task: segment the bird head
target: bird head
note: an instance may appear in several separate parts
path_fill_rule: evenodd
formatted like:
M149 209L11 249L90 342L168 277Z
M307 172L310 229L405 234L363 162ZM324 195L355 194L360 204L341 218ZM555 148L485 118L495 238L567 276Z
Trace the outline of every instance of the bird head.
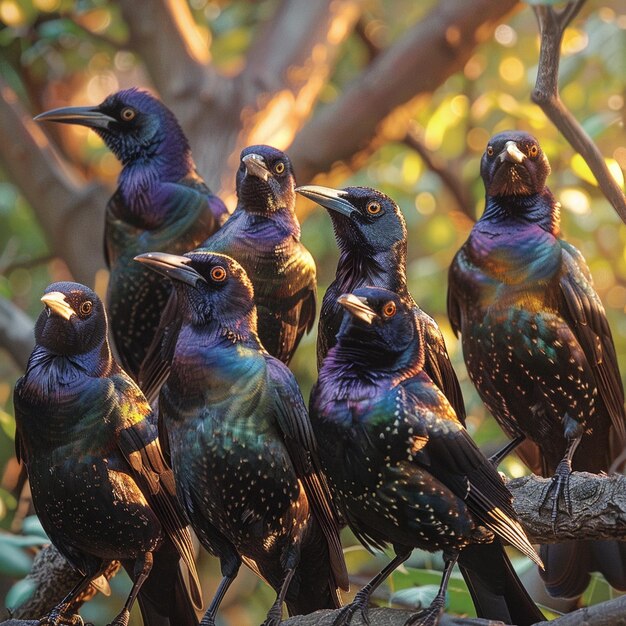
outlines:
M337 301L346 311L337 337L338 345L369 356L371 361L383 364L387 361L386 356L394 360L415 341L416 331L416 323L412 304L408 300L389 290L375 287L362 287L351 293L341 295Z
M498 134L491 138L481 161L481 173L488 196L528 196L540 193L544 190L547 177L550 172L549 163L538 142L532 135L521 131L507 131Z
M45 306L35 325L35 336L37 344L58 355L69 356L85 354L90 352L106 343L107 319L103 304L95 292L82 284L71 282L57 282L48 286L41 299Z
M188 165L187 161L191 158L187 140L174 115L160 100L146 91L134 88L119 91L109 96L100 104L96 106L64 107L45 112L35 117L35 121L50 121L87 126L100 135L108 147L124 166L139 159L147 159L159 155L167 155L167 163Z
M314 201L328 210L332 220L336 238L341 250L352 249L364 250L369 253L388 250L399 242L405 243L407 234L404 216L396 203L387 195L377 190L365 187L350 187L340 190L314 185L296 187L298 193Z
M226 329L241 335L246 328L256 332L256 312L253 287L245 271L239 263L227 255L205 251L194 251L181 256L159 252L145 253L134 258L152 270L169 278L177 292L180 312L184 319L195 325L204 325L215 323Z
M239 203L245 210L256 213L267 214L282 208L287 208L293 211L295 207L295 178L290 160L285 153L275 148L265 145L248 146L241 152L240 165L236 177L236 186Z

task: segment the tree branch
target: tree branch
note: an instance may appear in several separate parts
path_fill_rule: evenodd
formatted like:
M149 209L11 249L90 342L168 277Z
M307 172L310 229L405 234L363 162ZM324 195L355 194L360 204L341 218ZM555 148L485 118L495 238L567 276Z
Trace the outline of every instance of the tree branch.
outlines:
M584 159L593 173L602 191L623 221L626 223L626 196L611 174L597 146L561 100L558 89L558 73L560 58L560 46L565 29L578 13L586 0L575 0L559 11L550 6L541 6L533 7L537 18L541 37L540 55L536 83L531 98L543 111L570 144Z
M73 275L80 282L92 285L95 272L103 266L103 260L98 251L102 250L102 234L104 207L111 192L100 184L81 181L58 156L41 129L19 103L17 96L4 80L0 79L0 163L10 177L19 187L36 214L54 254L65 261Z
M463 0L441 0L426 17L413 27L394 45L376 57L369 67L332 103L326 106L302 128L289 150L300 184L308 182L317 173L328 171L335 162L349 160L362 151L371 152L376 145L375 139L381 130L381 124L393 110L421 94L430 93L438 87L453 73L462 68L482 38L491 34L492 28L518 5L517 0L477 0L470 2ZM394 139L401 139L407 130L405 126Z
M33 332L34 324L30 317L6 298L0 296L0 345L7 350L12 357L16 364L21 370L25 370L30 355L34 346L34 337Z

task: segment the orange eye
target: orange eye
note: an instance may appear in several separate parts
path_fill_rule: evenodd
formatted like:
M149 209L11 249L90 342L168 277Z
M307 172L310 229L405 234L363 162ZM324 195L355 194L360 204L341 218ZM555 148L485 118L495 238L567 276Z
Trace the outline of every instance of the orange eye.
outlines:
M537 156L538 154L538 146L535 144L533 144L529 147L528 152L529 156L533 158Z
M127 107L121 110L121 119L125 121L129 121L133 120L136 115L136 113L134 109L130 107Z
M486 151L488 156L493 156L494 152L494 150L492 146L490 145L489 144Z
M79 311L81 315L85 316L89 315L92 311L93 306L91 301L85 301L79 306Z
M380 203L375 201L371 201L373 202L368 203L366 207L367 212L371 215L378 215L381 211L382 209Z
M211 278L216 282L222 282L226 279L227 273L224 267L220 266L215 266L211 271Z
M383 314L386 318L390 318L394 316L396 313L396 304L392 301L388 301L384 306L382 310Z
M278 174L282 174L285 170L285 165L282 161L278 161L275 165L274 167L274 171Z

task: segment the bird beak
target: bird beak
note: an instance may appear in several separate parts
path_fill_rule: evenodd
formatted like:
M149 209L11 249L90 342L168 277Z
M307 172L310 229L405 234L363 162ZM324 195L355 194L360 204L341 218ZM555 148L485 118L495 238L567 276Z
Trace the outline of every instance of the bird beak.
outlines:
M297 192L327 209L337 212L348 217L358 209L345 198L346 192L322 186L315 185L299 186L294 190Z
M247 174L255 176L265 181L272 175L265 162L263 157L255 153L251 153L244 156L242 160L246 168Z
M378 314L367 304L367 300L365 298L356 296L353 294L342 294L336 301L353 316L363 321L368 324L371 324L374 320L378 318Z
M505 149L500 153L499 157L501 162L507 161L520 164L526 159L526 155L518 148L517 144L513 141L508 141L505 145Z
M33 119L36 121L52 121L61 123L82 125L91 128L100 128L107 129L111 122L116 122L116 119L100 111L98 107L64 107L51 110L38 115Z
M64 319L69 321L70 319L75 313L71 307L67 302L65 298L65 295L60 292L52 292L45 294L41 297L41 301L54 313Z
M187 257L174 255L160 252L152 252L135 256L134 260L145 265L150 269L169 278L169 279L185 283L195 288L198 282L207 282L194 268L189 266L190 261Z

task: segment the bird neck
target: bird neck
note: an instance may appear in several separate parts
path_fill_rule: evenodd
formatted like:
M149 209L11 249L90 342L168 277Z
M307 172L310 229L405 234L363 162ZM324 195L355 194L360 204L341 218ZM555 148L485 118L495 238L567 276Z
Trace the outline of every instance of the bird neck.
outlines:
M542 192L525 196L487 196L485 211L477 224L486 223L497 224L504 226L510 225L517 229L526 225L538 226L545 231L558 238L560 231L560 205L546 186Z
M281 207L268 211L255 209L239 203L232 217L241 214L246 215L245 224L245 231L251 234L257 234L262 238L268 234L268 229L277 229L285 236L289 236L299 241L301 236L301 229L293 208L289 207Z

